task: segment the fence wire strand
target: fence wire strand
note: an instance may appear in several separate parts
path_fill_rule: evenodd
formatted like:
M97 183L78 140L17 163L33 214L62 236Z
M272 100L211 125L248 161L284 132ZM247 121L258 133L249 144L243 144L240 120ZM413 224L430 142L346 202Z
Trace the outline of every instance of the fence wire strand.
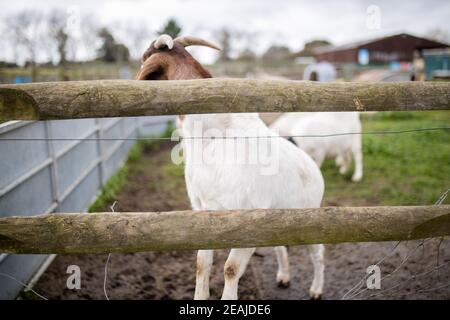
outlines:
M261 136L199 136L185 137L181 136L175 137L132 137L124 138L120 137L116 138L0 138L0 142L3 141L143 141L160 140L175 141L175 142L183 140L215 140L238 139L264 139L283 138L287 139L292 138L317 138L341 136L352 135L382 135L399 134L432 131L443 131L450 130L450 127L429 127L427 128L417 128L401 130L376 131L356 132L334 133L330 134L310 135L285 135L267 136L269 135Z
M28 286L28 285L14 277L8 274L4 273L0 273L0 276L2 276L10 279L20 284L23 288L27 288ZM28 291L30 291L34 293L37 296L44 300L48 300L49 299L40 294L33 289L32 288L28 288Z
M387 291L398 288L395 292L398 292L402 286L410 281L427 274L437 271L438 277L439 279L439 272L443 266L448 265L450 262L445 263L442 265L439 264L439 255L440 247L444 239L442 236L437 247L437 265L432 269L424 273L412 275L412 276L404 281L399 282L390 288L380 291L379 293L370 295L369 298L383 295ZM349 299L353 299L369 289L370 288L362 288L365 282L368 278L370 274L365 274L361 280L343 295L342 300ZM421 247L425 250L425 243L435 238L428 238L422 240L417 246L412 249L409 249L399 266L385 276L380 279L380 281L384 280L392 276L396 272L405 264L415 251ZM388 254L387 254L374 265L379 267L380 264L384 262L387 258L391 257L402 241L398 241L393 247ZM447 189L437 200L433 205L438 206L442 204L448 196L450 189ZM413 293L432 291L439 288L430 289L428 286L425 290L414 291ZM445 284L442 288L450 286L450 284ZM410 295L411 293L403 295ZM391 294L387 295L391 297Z
M110 260L111 254L112 253L108 253L107 259L105 263L104 272L103 290L106 300L110 300L108 295L106 287L107 281L108 265ZM110 208L113 213L115 213L115 206L117 205L117 201L114 201Z

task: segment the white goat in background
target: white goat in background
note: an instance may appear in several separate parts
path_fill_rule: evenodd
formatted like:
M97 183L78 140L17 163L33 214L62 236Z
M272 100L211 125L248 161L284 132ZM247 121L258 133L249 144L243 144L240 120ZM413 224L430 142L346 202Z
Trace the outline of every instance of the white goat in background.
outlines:
M358 112L322 112L320 113L286 113L281 116L269 127L284 136L291 136L296 145L300 147L312 157L320 167L327 156L335 158L335 162L339 166L341 174L346 174L350 168L354 159L355 169L352 177L352 181L360 181L363 176L363 163L361 134L340 135L344 133L357 133L361 132L361 124ZM301 136L320 136L322 135L329 135L322 137L298 137Z
M351 180L356 182L361 180L363 176L363 167L361 135L343 135L323 137L306 138L300 137L292 137L297 135L327 135L347 133L352 132L357 133L361 132L361 126L359 113L345 112L301 112L297 113L285 113L280 115L269 127L282 136L291 137L289 140L293 142L311 156L320 167L326 157L334 157L337 165L339 166L341 174L345 174L349 171L353 158L355 165L355 169ZM336 76L336 72L334 68L330 63L321 63L311 65L305 70L304 79L309 80L311 72L318 72L319 80L324 81L330 81L334 80ZM285 77L272 75L264 73L256 73L254 74L248 73L247 78L266 80L272 80L289 79Z
M239 136L244 137L269 137L267 138L211 139L183 139L183 151L185 159L185 177L188 194L193 210L215 210L289 208L313 208L320 207L324 190L324 183L320 170L314 161L303 151L271 131L256 114L205 114L201 115L183 115L178 118L183 137ZM161 35L144 54L142 67L136 78L140 80L176 80L209 78L212 76L184 48L190 45L200 45L216 48L213 44L197 38L181 37L174 40L169 36ZM224 267L225 284L222 299L238 299L238 282L256 248L231 249ZM195 299L207 299L209 295L209 281L211 268L213 261L213 250L199 250L197 257L197 271ZM310 290L310 298L317 299L322 295L324 276L324 245L308 245L314 268L314 277ZM287 286L290 280L288 254L284 246L275 247L276 256L279 264L277 278L278 283ZM276 156L271 156L263 163L260 158L255 163L249 160L255 156L259 157L267 150L276 151ZM268 145L266 150L249 148L255 146ZM236 156L240 157L242 161L236 161ZM225 143L230 140L235 143ZM273 172L264 172L268 169Z

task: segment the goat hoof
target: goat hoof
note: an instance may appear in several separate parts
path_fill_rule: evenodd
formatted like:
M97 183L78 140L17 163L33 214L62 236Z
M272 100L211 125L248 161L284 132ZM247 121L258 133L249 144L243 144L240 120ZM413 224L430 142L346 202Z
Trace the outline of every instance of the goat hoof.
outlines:
M290 285L290 277L289 273L280 273L282 272L278 273L277 274L276 278L277 286L280 288L288 288Z
M282 289L288 288L290 287L290 283L289 279L288 281L279 280L281 281L277 281L277 286L280 288L284 288Z
M322 294L320 294L310 293L310 300L322 300Z

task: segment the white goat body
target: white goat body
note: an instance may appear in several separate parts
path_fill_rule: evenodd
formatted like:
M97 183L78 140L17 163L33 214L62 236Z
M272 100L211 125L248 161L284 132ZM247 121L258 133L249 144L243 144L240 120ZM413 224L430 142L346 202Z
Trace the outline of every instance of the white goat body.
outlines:
M218 136L233 136L240 135L240 139L183 139L183 150L185 158L185 175L189 198L194 210L222 210L268 208L296 208L319 207L323 196L324 184L320 170L311 158L303 151L271 131L262 121L257 114L216 114L212 115L186 115L181 124L183 137L196 137L200 134L194 127L200 123L202 128L201 136L209 137L208 130L214 130ZM224 268L225 278L225 286L222 299L237 299L237 284L255 248L248 249L232 249ZM212 263L212 250L201 250L198 255L195 299L206 299L209 295L209 273ZM324 249L322 245L310 246L315 273L310 293L314 299L321 296L323 284L323 255ZM275 247L279 265L277 279L280 285L286 285L289 281L289 270L287 252L284 247ZM275 153L263 164L261 159L255 162L249 161L256 151L260 155L266 151L259 148L266 143L269 147L270 151ZM209 159L200 163L194 159L199 152ZM243 161L236 163L236 156L240 156ZM257 150L250 148L252 144L259 146ZM261 138L243 138L257 136Z
M352 178L353 181L361 181L363 174L361 135L357 134L339 135L346 133L357 133L361 132L361 124L358 112L318 112L305 114L293 113L285 114L279 117L271 126L272 130L281 132L282 136L292 136L293 141L313 158L320 167L326 157L333 157L340 168L340 172L344 174L349 170L353 156L355 164L355 169ZM314 136L316 137L298 137L300 136ZM317 136L328 135L321 137Z

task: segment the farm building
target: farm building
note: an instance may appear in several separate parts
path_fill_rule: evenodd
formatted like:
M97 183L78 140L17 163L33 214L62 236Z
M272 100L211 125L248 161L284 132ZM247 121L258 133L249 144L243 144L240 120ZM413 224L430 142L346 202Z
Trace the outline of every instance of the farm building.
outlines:
M442 79L450 79L450 48L447 49L436 49L424 50L423 55L424 62L425 66L425 80Z
M412 62L415 50L422 51L427 49L448 48L448 44L443 43L428 39L414 36L405 33L373 39L351 43L340 46L331 46L321 47L316 50L314 55L317 61L326 61L341 64L352 64L371 65L388 64L394 62Z

